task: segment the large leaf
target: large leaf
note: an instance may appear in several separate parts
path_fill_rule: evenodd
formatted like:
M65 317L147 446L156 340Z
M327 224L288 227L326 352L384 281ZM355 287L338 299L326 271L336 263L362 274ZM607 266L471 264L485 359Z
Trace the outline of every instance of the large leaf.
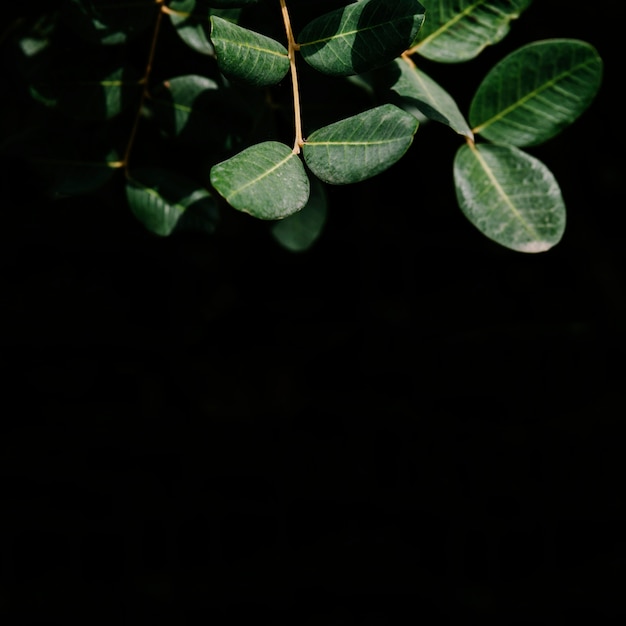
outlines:
M482 144L461 146L455 157L454 168L454 178L459 206L468 219L485 235L500 244L516 251L534 253L546 251L560 241L564 232L566 217L565 207L559 186L553 175L542 162L513 146Z
M65 16L68 24L80 37L93 44L116 45L123 44L135 38L153 23L160 6L153 0L135 0L131 3L126 0L65 0Z
M441 123L448 126L457 133L473 139L473 134L467 122L450 94L427 75L410 62L400 57L377 73L379 84L394 95L393 101L400 106L414 108L427 118Z
M292 215L272 224L271 231L272 235L281 246L292 252L304 252L312 246L321 234L327 217L327 199L323 184L314 178L311 182L311 192L307 204L299 211Z
M160 236L170 235L174 230L184 228L187 220L192 223L195 230L201 229L207 232L213 232L218 220L218 211L214 200L209 191L193 180L170 171L158 168L143 168L134 171L126 186L127 198L132 212L147 229Z
M427 11L424 26L419 33L414 51L431 60L446 63L455 63L469 60L477 56L486 47L502 40L510 31L510 22L518 17L531 4L532 0L421 0Z
M215 8L215 0L173 0L169 3L168 12L172 23L182 40L191 48L202 54L213 55L215 51L210 39L211 25L209 16L214 15L236 23L241 12L241 8L221 9Z
M508 55L489 72L479 87L471 103L469 116L474 132L494 142L507 143L521 147L539 144L556 135L572 123L588 108L598 91L602 80L603 62L594 47L583 41L567 39L553 39L529 44Z
M310 184L300 158L286 145L272 140L251 146L227 160L213 166L210 173L210 179L213 186L227 201L233 207L261 219L282 219L305 207L310 193Z
M324 74L339 76L348 76L369 71L390 62L411 46L424 20L424 7L416 0L362 0L321 16L305 26L298 38L301 55L307 63Z
M385 104L319 129L310 135L303 147L303 154L307 165L315 175L323 181L332 184L346 184L358 182L376 175L387 169L402 157L411 145L419 123L414 116L391 104Z
M211 33L211 40L214 46L220 70L228 77L250 85L259 86L275 85L282 80L289 70L290 63L287 49L280 43L266 36L239 26L212 14L211 19L212 28Z

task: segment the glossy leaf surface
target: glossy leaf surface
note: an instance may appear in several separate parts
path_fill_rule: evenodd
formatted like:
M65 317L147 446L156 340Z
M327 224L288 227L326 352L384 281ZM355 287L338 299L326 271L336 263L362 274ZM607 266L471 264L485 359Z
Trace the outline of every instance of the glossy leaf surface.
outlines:
M424 7L415 0L362 0L326 14L312 21L304 27L297 39L303 59L310 65L322 73L337 76L347 76L362 73L382 66L390 62L410 47L421 27L424 20Z
M508 55L491 70L480 85L470 105L469 119L476 133L492 141L512 144L520 147L539 144L556 135L576 120L588 107L598 92L602 79L603 64L595 48L586 42L564 39L556 39L537 42L525 46Z
M415 50L421 55L431 60L444 63L455 63L469 60L479 55L485 47L501 41L509 32L511 21L517 19L524 10L531 4L532 0L423 0L427 16L423 27L419 34Z
M274 85L281 81L289 70L290 64L287 49L280 43L266 36L239 26L214 15L211 18L212 29L211 34L211 40L214 46L220 70L228 77L256 87Z
M391 104L386 104L324 127L311 134L303 148L304 161L314 174L323 181L332 184L346 184L358 182L374 176L387 169L401 158L411 145L419 123L414 116Z
M126 184L126 194L132 212L149 231L161 236L171 235L174 229L183 225L185 216L194 221L196 231L198 222L202 222L204 231L213 232L218 220L218 212L213 198L209 192L195 181L172 171L155 168L142 168L132 172L132 177Z
M559 186L553 175L542 162L513 146L478 144L472 147L465 145L458 150L454 163L454 178L459 206L468 219L487 237L508 248L521 252L536 253L548 250L560 241L564 231L566 218L565 207Z
M284 218L303 208L307 203L310 192L310 184L302 162L292 149L280 142L270 141L253 145L227 160L213 166L210 173L211 183L232 207L261 219L273 220Z

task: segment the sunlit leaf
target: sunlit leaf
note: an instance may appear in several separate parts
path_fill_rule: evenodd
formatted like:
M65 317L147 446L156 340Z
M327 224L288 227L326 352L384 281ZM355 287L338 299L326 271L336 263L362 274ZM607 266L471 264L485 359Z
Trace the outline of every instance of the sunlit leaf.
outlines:
M67 24L82 38L93 44L116 45L125 43L135 38L154 22L160 6L153 0L134 0L130 2L126 0L64 0L64 14Z
M290 63L287 49L280 43L266 36L239 26L214 15L211 18L212 29L211 34L211 40L214 46L220 70L228 77L250 85L265 86L276 84L282 80L289 70Z
M556 135L576 120L590 106L602 83L603 63L595 48L586 42L568 39L555 39L531 43L511 53L496 65L487 75L479 87L471 103L469 117L475 133L495 142L512 144L520 147L539 144Z
M282 219L302 209L308 201L310 190L310 184L300 158L286 145L273 141L255 144L229 159L213 166L210 173L210 179L213 186L227 201L233 207L261 219Z
M511 21L517 19L524 10L531 4L532 0L421 0L427 11L424 26L419 33L414 50L423 56L431 60L444 63L455 63L469 60L477 56L488 46L498 43L509 33Z
M131 172L131 176L126 185L126 194L132 212L149 231L161 236L168 236L177 228L184 224L184 218L187 213L191 213L197 229L199 220L204 231L211 232L215 229L219 216L215 202L209 191L194 180L168 170L156 168L142 168Z
M403 108L407 105L416 109L427 118L446 125L459 134L473 138L473 134L467 122L450 94L427 75L416 67L409 61L400 58L378 72L379 80L385 88L395 95L394 102Z
M310 65L324 74L339 76L348 76L369 71L390 62L411 46L424 20L424 7L416 0L363 0L332 11L317 18L305 26L297 38L303 59Z
M415 117L392 104L386 104L324 127L311 134L303 147L303 153L306 164L317 177L330 184L346 184L358 182L374 176L387 169L402 157L411 145L419 123Z
M478 144L474 146L463 145L457 152L454 164L454 178L459 206L468 219L487 237L508 248L521 252L536 253L548 250L560 241L564 232L566 217L565 207L559 186L553 175L542 162L513 146Z
M323 184L314 178L311 182L311 192L307 204L299 211L292 215L272 224L271 233L278 243L287 250L294 252L302 252L308 250L318 239L326 222L327 212L327 199Z

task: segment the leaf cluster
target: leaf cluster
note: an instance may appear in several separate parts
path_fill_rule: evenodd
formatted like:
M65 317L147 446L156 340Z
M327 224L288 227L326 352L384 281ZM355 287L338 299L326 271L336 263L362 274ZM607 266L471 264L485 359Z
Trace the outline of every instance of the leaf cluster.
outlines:
M60 0L32 19L18 21L3 35L4 54L12 60L23 99L35 103L36 114L6 135L0 148L4 154L17 154L31 163L55 197L98 192L103 186L122 184L129 209L148 230L164 237L184 227L214 233L222 211L234 209L271 222L271 233L283 247L295 251L308 249L322 233L328 209L327 185L350 185L376 176L407 156L421 125L432 123L459 137L460 145L451 157L453 182L460 210L484 236L517 252L545 252L562 239L567 213L559 185L549 168L529 152L573 124L592 103L602 83L603 61L591 44L573 38L533 41L500 59L480 80L465 114L444 86L422 68L470 61L507 36L513 22L530 6L532 0L316 0Z

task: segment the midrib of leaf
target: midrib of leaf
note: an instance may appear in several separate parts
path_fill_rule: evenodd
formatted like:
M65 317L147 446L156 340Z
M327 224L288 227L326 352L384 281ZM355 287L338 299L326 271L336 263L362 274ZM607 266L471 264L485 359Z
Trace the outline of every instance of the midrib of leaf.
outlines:
M470 143L469 146L489 179L500 196L504 201L513 215L519 222L532 239L541 239L535 230L523 217L512 202L507 194L494 176L491 169L482 157L475 145Z
M473 11L485 2L485 0L481 0L468 6L465 10L457 14L450 20L441 26L438 30L434 31L429 36L422 40L420 42L417 47L423 45L439 36Z
M570 75L575 73L578 69L586 67L589 63L583 63L565 72L563 72L556 77L546 82L536 89L528 93L527 95L513 103L508 107L504 109L495 116L487 120L477 127L471 130L477 135L486 128L496 122L501 120L513 111L550 88L555 87L562 80Z
M285 158L274 166L269 169L265 171L259 176L234 190L229 196L231 198L236 195L240 193L248 187L257 183L265 178L288 162L293 156L293 154L291 154Z
M405 138L396 138L382 141L319 141L309 141L305 142L305 145L314 146L364 146L385 145L397 142L402 142Z
M271 54L283 58L288 58L288 55L280 52L251 45L238 41L228 40L221 37L219 41L256 51Z

